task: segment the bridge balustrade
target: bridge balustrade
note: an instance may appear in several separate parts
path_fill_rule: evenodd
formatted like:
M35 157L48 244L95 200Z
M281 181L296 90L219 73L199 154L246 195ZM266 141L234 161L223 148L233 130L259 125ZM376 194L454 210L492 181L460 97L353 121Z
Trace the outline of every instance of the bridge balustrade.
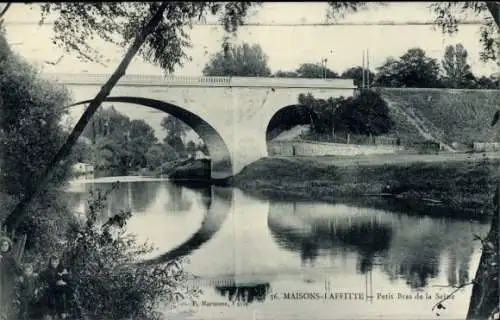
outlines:
M220 77L186 76L169 75L165 76L155 75L145 75L135 74L133 75L125 75L119 81L119 85L136 85L159 86L179 86L234 87L253 87L282 88L309 88L342 89L354 89L355 87L352 80L346 79L320 79L298 78L251 77ZM59 82L59 83L80 85L101 85L105 83L110 76L106 74L67 74L41 74L45 79Z

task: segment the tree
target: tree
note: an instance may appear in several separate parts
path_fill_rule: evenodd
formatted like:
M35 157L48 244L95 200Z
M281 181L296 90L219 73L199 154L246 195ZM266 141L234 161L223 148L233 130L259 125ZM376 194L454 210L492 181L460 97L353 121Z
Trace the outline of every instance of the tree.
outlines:
M447 87L454 88L470 88L474 86L475 78L467 61L468 54L466 49L464 48L462 44L458 44L455 46L450 45L446 47L444 57L442 61L442 66L444 73L444 82Z
M129 138L128 147L131 153L131 165L133 169L137 170L143 168L147 166L147 160L146 155L148 151L158 140L155 135L154 129L143 120L134 119L132 120L128 129Z
M488 77L482 76L476 80L476 84L477 88L482 89L498 89L500 85L498 77L494 75L492 75Z
M402 81L399 72L400 66L398 61L392 57L388 57L382 65L377 68L376 67L377 73L374 80L374 85L384 87L402 87Z
M242 45L226 48L212 56L209 62L205 66L202 72L206 76L234 76L257 77L266 77L271 75L271 72L267 64L268 58L264 53L260 45L256 44L251 45L244 42Z
M284 78L297 78L298 76L297 72L293 71L286 71L278 70L273 76L273 77Z
M411 48L397 60L391 58L387 59L385 63L377 69L377 73L374 83L378 86L401 87L408 87L431 88L440 86L439 77L439 65L437 60L426 56L425 51L419 48Z
M343 101L335 111L335 127L339 130L349 133L365 135L380 135L389 132L393 124L393 122L390 116L388 106L384 99L377 92L370 90L363 90L358 97L350 97Z
M498 55L499 43L498 34L500 3L492 1L443 2L433 2L430 7L436 15L434 23L441 28L442 32L453 35L458 31L459 17L463 14L472 14L482 21L479 40L482 46L480 57L482 61L497 61L499 64Z
M176 152L177 156L183 157L187 156L186 151L186 147L183 141L183 139L186 135L187 130L190 130L190 127L183 122L177 118L172 116L167 116L162 119L161 125L163 129L167 131L167 135L164 139L164 143L172 147Z
M321 64L307 63L302 63L296 71L297 74L299 78L339 78L339 75L335 72L325 66L319 65Z
M164 141L166 141L170 139L168 137L177 137L182 139L186 136L186 132L191 129L189 126L179 119L175 117L171 116L165 116L162 120L160 125L167 133L167 135Z
M46 167L63 142L67 134L60 122L66 112L63 107L69 102L68 91L62 87L43 80L36 69L10 50L2 29L0 33L0 144L1 148L0 159L1 166L0 183L0 195L2 199L2 211L0 215L0 221L4 222L7 214L22 198L29 190L30 186L37 183L40 175L40 168ZM47 188L34 199L26 209L26 217L19 226L20 233L27 234L27 250L42 250L54 246L54 236L62 236L66 222L71 219L64 199L61 195L61 190L71 175L71 167L74 157L69 157L57 166ZM56 226L53 222L53 218L60 223Z
M163 145L159 143L155 143L155 144L151 146L148 150L145 155L147 166L150 170L154 170L160 168L163 162Z
M150 147L158 141L153 128L143 120L136 119L132 120L127 116L117 111L113 105L108 108L100 108L99 110L83 133L83 136L93 141L94 146L93 150L95 165L96 169L104 171L109 174L126 174L131 170L137 170L146 167L147 163L146 158L146 154Z
M357 67L352 67L346 70L342 73L340 77L344 79L353 79L354 83L357 87L361 87L362 86L363 74L363 68L360 66L355 66ZM375 77L375 73L374 73L370 70L368 70L368 75L369 79L365 79L365 81L369 80L369 83L370 87L373 83ZM366 77L366 72L365 75Z
M310 123L312 131L316 133L323 134L334 134L334 123L335 111L338 106L340 101L344 101L342 97L336 99L330 98L326 100L322 99L316 99L310 94L305 95L300 93L298 100L299 104L305 107L307 115L306 117L309 118ZM305 120L299 120L305 116L303 115L299 119L294 118L302 122Z

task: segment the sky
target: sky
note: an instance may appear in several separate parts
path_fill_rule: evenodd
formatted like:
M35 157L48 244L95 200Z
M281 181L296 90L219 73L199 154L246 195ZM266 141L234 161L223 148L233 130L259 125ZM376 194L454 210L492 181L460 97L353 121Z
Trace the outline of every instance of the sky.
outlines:
M236 42L259 43L269 58L268 63L272 71L283 70L294 70L302 63L308 62L317 63L326 57L328 67L339 73L350 67L361 64L363 50L368 48L371 68L381 65L388 56L398 57L411 47L422 47L430 57L441 59L446 45L451 44L462 43L469 52L469 62L475 74L488 75L498 70L494 63L486 64L479 61L480 44L478 40L479 32L479 25L462 25L458 33L453 36L444 35L431 25L395 25L391 26L363 25L332 25L328 26L243 26L238 32ZM31 8L21 3L14 3L6 16L7 38L12 47L29 61L39 65L46 73L111 73L118 64L125 50L100 41L95 41L95 48L111 59L106 67L96 63L83 63L71 54L66 54L59 64L53 65L45 64L44 61L56 61L64 52L51 43L52 25L46 24L41 26L37 25L40 15L38 7ZM248 23L291 24L326 22L327 4L323 2L267 2L261 7L251 12ZM338 22L359 22L367 24L383 21L392 21L401 23L413 21L419 22L432 21L433 15L428 6L429 2L396 2L381 6L373 5L357 13L347 15ZM174 74L181 75L199 76L210 55L219 51L224 33L221 26L206 25L193 27L190 33L193 47L185 51L192 57L192 62L186 61L184 67L177 67ZM146 63L138 56L130 65L127 73L159 75L164 74L160 68Z

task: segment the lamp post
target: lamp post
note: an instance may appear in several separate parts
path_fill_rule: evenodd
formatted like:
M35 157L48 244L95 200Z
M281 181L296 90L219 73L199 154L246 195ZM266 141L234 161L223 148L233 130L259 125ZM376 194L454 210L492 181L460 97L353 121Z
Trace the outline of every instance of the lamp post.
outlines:
M323 68L323 78L326 79L327 75L327 60L328 62L327 58L322 58L321 60L321 64Z

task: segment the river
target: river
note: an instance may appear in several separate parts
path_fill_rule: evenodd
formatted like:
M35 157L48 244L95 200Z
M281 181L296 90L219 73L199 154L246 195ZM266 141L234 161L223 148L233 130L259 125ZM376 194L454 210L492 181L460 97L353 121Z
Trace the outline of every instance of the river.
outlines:
M450 287L467 283L473 278L481 254L479 241L473 241L473 235L485 236L490 225L475 222L418 216L339 204L263 200L245 194L239 189L216 187L189 188L177 186L168 181L130 177L117 177L83 181L74 181L68 190L75 212L85 212L88 191L97 188L103 190L109 189L112 181L123 181L108 201L108 214L130 207L133 214L127 228L141 240L153 242L157 249L149 258L165 259L165 253L175 249L175 253L186 254L190 258L185 270L197 277L196 284L200 286L203 292L198 306L193 306L189 311L169 310L170 313L184 314L186 318L221 319L252 319L313 318L336 319L354 318L375 319L428 318L455 319L466 317L472 286L466 286L444 303L446 309L432 310L438 299L454 290Z

